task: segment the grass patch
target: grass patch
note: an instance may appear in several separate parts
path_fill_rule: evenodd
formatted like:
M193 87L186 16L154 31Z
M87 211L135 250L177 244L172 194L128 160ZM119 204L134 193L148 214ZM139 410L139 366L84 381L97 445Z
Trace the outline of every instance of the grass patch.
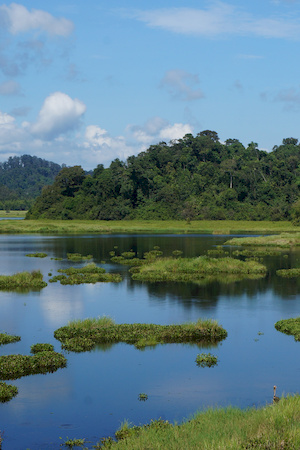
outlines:
M57 271L63 274L55 276L48 281L51 282L55 282L60 281L61 284L66 285L76 285L86 283L109 282L119 282L123 280L120 274L110 273L106 273L105 269L97 266L93 263L92 263L80 268L76 268L72 267L67 269L60 269Z
M264 248L266 249L258 249L260 250L254 249L236 250L232 252L233 257L234 256L243 256L248 258L251 257L255 257L260 258L268 256L280 256L283 252L279 250L270 249Z
M281 398L279 403L259 409L253 408L242 410L238 408L210 409L205 412L198 413L188 421L181 424L171 424L167 421L155 420L149 424L141 426L132 426L126 421L116 433L117 443L110 438L103 439L95 448L114 448L130 450L150 448L154 450L162 449L166 450L181 449L200 449L213 450L220 449L225 450L230 449L234 450L251 449L296 450L300 448L300 395Z
M227 332L213 320L199 320L194 323L187 323L179 325L166 325L144 324L117 324L111 319L104 316L97 319L88 319L70 322L67 326L61 327L54 332L54 336L62 343L62 348L71 351L78 352L91 350L97 344L123 342L134 345L138 348L143 348L148 345L154 345L166 343L190 343L217 342L227 337Z
M21 340L21 337L19 336L14 335L10 335L6 333L0 333L0 345L5 345L7 344L16 342Z
M296 233L283 233L276 235L262 236L254 237L234 238L228 241L223 245L229 245L250 246L264 246L269 247L267 246L282 248L291 248L300 245L300 232Z
M20 218L24 218L27 212L28 211L12 210L7 211L5 210L0 210L0 217L3 218L8 218L6 219L12 218L16 218L16 217Z
M198 354L195 361L196 361L197 366L202 367L211 367L217 365L217 357L213 355L210 353L200 353L202 354Z
M8 384L4 382L0 382L0 402L4 403L9 401L18 394L18 388L15 386ZM0 442L0 449L1 447L1 440Z
M0 290L36 289L40 289L48 285L43 281L43 277L42 273L38 270L38 271L27 272L27 271L17 273L13 275L0 275Z
M30 253L25 255L28 257L34 257L43 258L47 257L47 254L42 252L38 252L36 253Z
M30 356L17 354L0 356L0 380L10 380L33 374L44 374L50 372L54 372L57 370L66 366L67 360L61 353L57 353L53 351L42 351Z
M89 260L93 259L93 255L89 255L83 256L82 254L78 253L67 253L67 259L73 261L78 261Z
M49 352L54 351L54 347L52 344L44 343L38 343L31 346L31 353L35 354L41 352L45 352L45 351Z
M293 268L291 269L282 269L276 270L276 274L281 277L288 278L295 278L300 276L300 268Z
M253 232L258 233L270 233L291 232L300 231L300 227L294 225L290 222L286 221L234 221L230 220L200 221L191 221L189 224L185 221L168 220L164 221L154 220L122 220L118 221L84 220L55 220L42 219L38 220L17 220L19 221L4 220L0 221L0 233L19 233L66 234L94 234L121 233L206 233L223 234Z
M242 261L228 257L222 258L214 258L206 256L202 256L194 258L161 258L140 267L139 272L131 274L134 280L158 282L156 281L191 281L200 280L208 275L216 276L222 274L228 274L237 275L245 277L249 275L264 275L267 270L265 266L255 261Z
M300 341L300 317L296 317L298 318L293 318L281 320L275 323L275 328L279 331L289 335L293 335L296 341Z

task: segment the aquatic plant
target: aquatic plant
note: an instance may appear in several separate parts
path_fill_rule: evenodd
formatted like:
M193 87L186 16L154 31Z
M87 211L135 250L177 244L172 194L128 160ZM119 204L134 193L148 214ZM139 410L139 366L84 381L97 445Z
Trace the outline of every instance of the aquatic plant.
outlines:
M158 259L153 262L141 266L139 272L131 274L134 280L158 282L156 281L193 281L201 279L208 275L233 274L246 276L258 274L265 274L267 270L265 266L254 261L242 261L232 258L227 257L221 258L213 258L206 256L201 256L196 258L181 258L177 259L171 258L162 258Z
M37 252L39 253L30 253L25 255L28 257L34 257L43 258L47 257L47 254L42 252Z
M84 256L79 253L67 253L67 259L72 261L76 261L89 260L93 258L93 255L88 255Z
M145 393L140 393L138 396L138 400L141 401L146 401L148 399L148 395Z
M0 275L0 290L14 290L19 288L23 288L40 289L48 285L43 281L43 277L42 273L38 270L38 271L27 272L27 271L17 273L13 275Z
M54 347L52 344L46 343L38 343L31 346L31 353L35 354L39 352L52 351L54 351Z
M267 249L252 249L236 250L232 252L232 255L235 256L255 257L262 258L260 257L271 256L278 256L282 255L282 251L278 250L270 249L265 248ZM283 256L287 256L289 255L285 255Z
M61 284L66 285L73 285L86 283L109 282L119 282L123 280L120 274L110 273L106 273L106 270L104 268L96 266L96 264L92 263L80 268L75 268L71 267L66 269L58 269L58 273L59 272L67 275L59 275L55 276L48 281L53 282L60 281Z
M176 250L172 251L172 253L174 257L178 257L182 255L184 253L180 250Z
M300 268L293 268L289 269L282 269L276 270L276 275L281 276L279 277L290 278L295 278L300 277Z
M217 357L213 355L210 353L200 353L202 354L198 354L195 361L196 361L197 366L202 367L211 367L217 364Z
M0 402L2 402L2 403L10 401L12 398L18 394L18 388L15 386L8 384L4 382L0 382ZM1 447L1 438L0 440L0 449Z
M203 320L199 319L197 322L174 325L138 324L115 324L112 319L99 317L98 319L86 319L82 321L71 322L66 326L57 329L54 333L55 338L59 340L62 344L62 348L71 351L79 352L89 350L99 343L122 342L134 345L138 348L143 348L147 345L153 345L167 343L187 343L192 342L197 343L205 341L212 342L217 342L227 337L227 332L213 320Z
M295 341L300 341L300 317L296 317L298 318L293 318L281 320L275 323L275 328L279 331L288 335L293 335L295 339Z
M16 342L21 340L21 337L19 336L14 335L10 335L6 333L0 333L0 345L3 345Z
M66 366L67 360L61 353L57 353L53 351L45 351L36 353L32 356L16 354L0 356L0 380L8 380L15 379L32 374L53 372Z
M69 448L78 447L83 447L85 443L85 439L76 438L72 439L71 439L67 437L67 440L60 446L64 446Z
M255 237L233 238L225 242L225 245L253 246L273 247L284 248L289 248L300 245L300 232L296 233L283 233L276 235L261 236Z

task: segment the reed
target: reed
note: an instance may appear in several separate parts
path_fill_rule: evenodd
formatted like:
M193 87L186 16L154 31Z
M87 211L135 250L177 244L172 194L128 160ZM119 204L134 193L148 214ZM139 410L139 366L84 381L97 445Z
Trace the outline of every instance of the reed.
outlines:
M57 329L54 333L55 338L59 340L62 344L62 348L71 351L78 352L90 350L97 344L124 342L128 344L134 345L138 348L145 348L145 346L152 346L165 343L189 343L217 342L226 338L227 332L219 325L217 321L208 319L204 320L199 319L196 323L186 323L178 325L167 325L145 324L116 324L109 318L105 317L96 319L86 319L82 321L71 322L66 326Z
M280 399L280 402L259 409L251 408L244 410L232 407L216 409L211 409L196 414L189 420L181 424L171 424L167 421L159 420L154 420L149 424L135 427L126 421L116 433L117 442L110 438L102 439L94 448L98 449L103 448L137 450L150 448L154 450L204 449L209 450L231 450L252 449L295 450L300 448L300 395L295 395Z
M300 341L300 317L296 317L298 318L293 318L281 320L275 323L275 328L279 331L289 335L293 335L295 339L295 341Z
M43 277L42 273L38 270L38 271L27 272L27 271L17 273L13 275L0 275L0 290L5 290L26 289L40 289L48 285L43 281Z

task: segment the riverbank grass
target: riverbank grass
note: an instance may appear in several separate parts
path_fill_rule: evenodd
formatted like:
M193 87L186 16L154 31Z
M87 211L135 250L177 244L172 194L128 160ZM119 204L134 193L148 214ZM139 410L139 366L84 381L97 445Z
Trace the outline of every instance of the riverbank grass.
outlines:
M171 343L203 343L203 341L210 343L216 343L226 338L227 332L216 321L208 319L204 320L199 319L196 323L187 323L176 325L141 324L137 323L129 324L117 324L111 319L105 316L97 319L88 319L75 321L71 322L66 326L57 329L54 333L55 338L59 340L62 344L63 349L76 352L88 351L98 344L123 342L134 345L138 348L144 348L147 346L154 346L158 344Z
M116 433L117 443L110 438L103 439L95 448L113 448L131 450L148 449L151 442L151 449L177 450L182 449L231 450L252 449L296 450L300 448L300 395L284 397L277 403L260 409L252 408L245 410L231 407L224 409L210 409L204 412L197 413L194 417L180 425L173 425L166 421L156 420L147 425L139 426L131 426L126 421Z
M300 341L300 317L296 317L298 318L293 318L281 320L275 323L275 328L279 331L288 335L293 335L296 341Z
M193 281L201 279L208 275L232 274L236 275L251 276L259 275L259 277L265 275L267 270L265 266L256 261L243 261L229 257L221 258L214 258L206 256L202 256L194 258L159 258L152 262L142 265L139 270L131 275L134 280L158 282L159 281Z
M21 272L11 275L0 275L0 290L8 290L29 289L40 289L48 285L43 280L43 275L38 269L37 271L27 272L28 271Z

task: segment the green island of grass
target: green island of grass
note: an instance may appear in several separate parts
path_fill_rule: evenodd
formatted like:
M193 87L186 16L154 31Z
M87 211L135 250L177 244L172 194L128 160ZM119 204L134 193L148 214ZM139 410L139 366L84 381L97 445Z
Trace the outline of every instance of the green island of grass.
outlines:
M97 266L93 263L92 263L80 268L76 268L72 267L67 269L58 269L58 273L59 272L63 274L55 276L48 281L51 282L55 282L60 281L61 284L66 285L74 285L86 283L109 282L119 282L123 280L120 274L112 273L106 273L105 269Z
M300 245L300 232L296 233L283 233L275 235L262 236L252 237L234 238L226 241L224 245L252 246L259 246L283 248L290 248L295 247Z
M296 317L298 318L293 318L281 320L275 323L275 328L279 331L288 335L293 335L296 341L300 341L300 317Z
M110 318L105 316L97 318L72 321L66 326L61 327L54 332L54 337L62 343L62 348L66 350L76 352L89 351L98 344L125 342L125 343L135 345L136 348L144 348L147 346L154 346L158 344L169 343L190 343L201 344L205 341L211 343L216 343L226 338L227 334L226 330L213 320L199 320L194 323L188 323L177 325L166 325L144 324L117 324Z
M200 280L205 277L210 275L217 276L223 274L239 275L245 277L260 277L265 275L267 270L265 266L256 261L243 261L229 257L219 258L214 258L207 256L202 256L194 258L159 258L152 262L143 265L131 275L134 280L158 282L156 281L191 281Z
M89 255L83 256L82 254L78 253L67 253L67 259L72 261L76 261L91 260L93 257L93 255Z
M8 384L4 382L0 382L0 402L2 403L10 401L10 400L18 394L18 389L16 386ZM1 439L0 441L0 449L1 447Z
M149 425L135 426L125 421L115 435L117 442L111 438L104 438L93 448L111 448L136 450L149 448L151 442L151 449L162 449L166 450L183 449L229 450L254 449L295 450L300 448L300 395L281 397L280 402L259 409L251 408L244 410L232 407L213 409L197 413L189 420L181 424L173 424L163 420L153 420Z
M16 342L21 340L21 337L19 336L14 335L10 335L6 333L0 333L0 345L5 345L7 344Z
M292 268L290 269L282 269L276 270L276 274L281 277L288 278L296 278L300 276L300 268Z
M48 284L43 281L43 275L38 269L37 271L27 272L28 271L21 272L11 275L0 275L0 290L13 290L34 289L32 290L44 288Z
M30 253L25 255L28 257L34 257L43 258L47 257L47 254L42 252L38 252L36 253Z

